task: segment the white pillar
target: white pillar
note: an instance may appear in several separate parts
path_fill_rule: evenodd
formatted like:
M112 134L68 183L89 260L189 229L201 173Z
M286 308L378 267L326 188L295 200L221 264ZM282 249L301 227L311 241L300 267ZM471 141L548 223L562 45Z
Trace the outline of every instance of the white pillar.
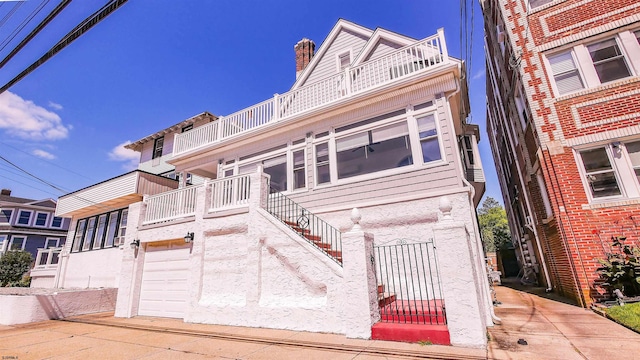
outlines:
M473 262L473 250L470 243L469 235L463 222L455 221L451 215L452 205L446 196L440 199L440 209L443 215L441 221L433 227L434 241L437 251L438 266L443 294L448 328L452 345L457 346L480 348L486 348L487 342L486 331L480 306L481 295L475 280L475 272Z
M124 243L121 248L123 252L121 266L115 313L115 317L129 317L136 316L138 312L144 257L144 244L133 250L130 245L134 239L138 239L137 231L145 216L146 206L143 202L139 202L129 205L127 224L127 231Z
M345 334L348 338L358 338L367 339L371 338L371 326L380 319L378 306L376 278L373 262L373 235L363 231L359 224L361 218L358 208L353 208L351 218L354 224L351 230L342 234L343 279L344 283L343 315Z

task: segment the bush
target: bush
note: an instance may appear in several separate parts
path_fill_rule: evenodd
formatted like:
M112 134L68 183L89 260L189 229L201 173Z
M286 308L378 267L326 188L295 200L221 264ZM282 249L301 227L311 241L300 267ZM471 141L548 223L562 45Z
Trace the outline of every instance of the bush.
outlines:
M597 272L603 281L601 285L612 295L614 290L618 289L622 291L625 296L635 296L640 295L640 249L624 244L626 237L612 237L612 246L613 252L607 254L607 259L599 261L602 266L597 269Z
M4 287L7 286L26 286L23 284L30 284L30 278L27 280L22 280L24 275L29 271L33 260L30 253L22 250L16 251L7 251L0 259L0 286Z

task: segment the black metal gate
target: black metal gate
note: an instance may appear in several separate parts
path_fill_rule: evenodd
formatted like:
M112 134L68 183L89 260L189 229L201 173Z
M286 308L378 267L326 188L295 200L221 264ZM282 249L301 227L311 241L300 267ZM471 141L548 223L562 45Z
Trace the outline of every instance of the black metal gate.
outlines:
M435 247L432 240L421 243L412 243L409 239L392 240L393 245L386 245L374 246L374 255L378 288L378 297L381 319L384 322L423 324L446 324L445 309L437 266Z

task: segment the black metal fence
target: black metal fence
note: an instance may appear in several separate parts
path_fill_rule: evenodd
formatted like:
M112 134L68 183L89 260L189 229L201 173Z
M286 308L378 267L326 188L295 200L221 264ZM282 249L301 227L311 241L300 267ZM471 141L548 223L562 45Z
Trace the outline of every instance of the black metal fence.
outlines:
M374 246L374 257L378 286L378 297L381 319L384 322L423 324L446 324L445 306L439 279L434 245L432 241L420 243L409 243L406 239L395 240L396 244L390 245Z
M342 250L341 235L340 231L281 193L274 188L270 188L266 210L274 216L292 229L304 239L327 254L331 258L342 266Z

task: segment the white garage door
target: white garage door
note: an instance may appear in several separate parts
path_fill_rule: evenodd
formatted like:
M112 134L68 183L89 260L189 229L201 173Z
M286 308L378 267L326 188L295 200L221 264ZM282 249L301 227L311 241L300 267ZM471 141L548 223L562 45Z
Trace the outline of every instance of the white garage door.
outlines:
M140 301L138 315L178 318L184 318L186 308L188 293L189 261L190 245L182 243L166 243L159 245L148 244L146 249L141 288Z

